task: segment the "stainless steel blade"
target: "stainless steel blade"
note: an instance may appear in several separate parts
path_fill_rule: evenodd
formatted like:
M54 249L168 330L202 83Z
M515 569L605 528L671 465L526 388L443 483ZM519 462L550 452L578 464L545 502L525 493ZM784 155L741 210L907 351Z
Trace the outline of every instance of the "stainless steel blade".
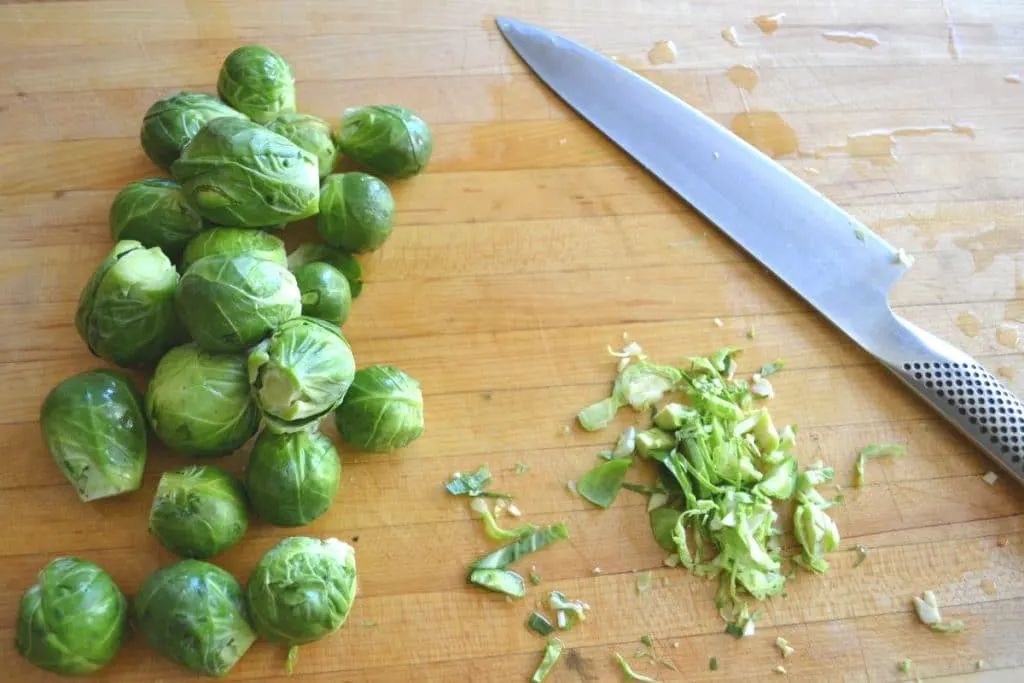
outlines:
M541 80L582 116L780 278L834 324L885 365L981 447L1008 472L1024 482L1024 403L968 355L893 314L887 299L892 286L906 270L896 250L810 186L716 122L653 83L588 48L551 32L506 17L495 21L506 40Z

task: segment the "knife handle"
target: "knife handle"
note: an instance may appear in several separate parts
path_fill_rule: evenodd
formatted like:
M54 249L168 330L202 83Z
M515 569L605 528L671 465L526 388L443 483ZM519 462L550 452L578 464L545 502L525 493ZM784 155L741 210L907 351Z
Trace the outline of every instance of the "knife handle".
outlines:
M1024 403L995 376L969 355L893 314L894 334L888 336L892 341L882 353L875 353L890 370L968 437L1018 482L1024 482Z

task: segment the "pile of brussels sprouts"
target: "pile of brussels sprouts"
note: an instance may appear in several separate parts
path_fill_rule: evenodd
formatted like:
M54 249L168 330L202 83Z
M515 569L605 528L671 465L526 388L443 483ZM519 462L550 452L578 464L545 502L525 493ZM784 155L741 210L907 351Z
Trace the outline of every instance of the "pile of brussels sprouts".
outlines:
M41 431L53 459L84 502L130 493L141 487L149 431L173 451L197 458L224 457L255 437L241 481L218 466L199 464L162 474L149 515L149 532L182 559L151 574L132 601L133 623L151 649L201 675L224 676L258 637L289 646L289 668L297 647L337 631L347 618L357 589L354 549L335 539L288 537L263 555L244 586L209 560L237 543L247 531L250 510L269 524L292 528L308 524L328 511L340 486L341 462L332 440L319 431L320 422L332 414L343 441L357 449L378 452L402 448L420 436L424 427L423 398L417 381L392 366L357 367L341 327L362 287L362 267L352 254L380 248L394 228L394 203L387 184L363 172L333 173L340 154L379 176L404 179L422 171L432 152L432 136L424 120L399 106L368 106L345 111L337 133L322 119L295 112L295 83L290 66L267 47L245 46L229 54L219 74L218 96L182 91L152 104L143 121L141 141L145 153L172 177L134 181L117 195L109 213L115 246L83 288L74 325L92 353L124 368L153 370L143 397L125 373L101 368L67 378L52 390L41 407ZM111 661L125 637L130 604L112 578L94 562L64 556L47 564L21 599L16 634L17 650L39 668L66 675L91 674ZM303 244L289 255L275 231L313 215L325 244Z

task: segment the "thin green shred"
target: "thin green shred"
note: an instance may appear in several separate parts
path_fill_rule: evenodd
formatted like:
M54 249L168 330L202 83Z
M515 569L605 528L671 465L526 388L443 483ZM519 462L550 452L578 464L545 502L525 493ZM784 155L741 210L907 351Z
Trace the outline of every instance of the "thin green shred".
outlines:
M488 505L481 499L476 499L472 508L480 517L484 526L485 533L490 539L502 542L506 542L513 541L528 535L536 531L539 528L533 524L528 524L522 525L513 529L505 529L500 526L495 518L493 513Z
M607 508L613 503L621 488L626 474L631 464L631 458L616 458L598 465L583 475L577 482L576 488L579 494L589 501L603 508Z
M527 626L532 630L540 635L546 637L555 631L554 626L546 616L538 612L534 611L529 616L527 622Z
M905 455L906 449L904 445L900 444L871 444L861 450L855 466L855 477L854 482L855 486L860 487L866 482L865 471L865 467L868 460L875 459L886 456L895 457L901 457Z
M531 683L542 683L547 676L551 671L560 657L563 649L563 645L561 641L556 638L550 638L543 653L541 661L531 678Z
M934 632L946 634L960 633L964 630L965 626L964 622L960 620L955 620L950 622L942 622L930 625L930 627Z
M559 540L566 540L570 537L564 522L558 523L542 528L499 549L479 559L471 565L470 569L503 569L522 557Z
M637 673L631 668L629 664L617 651L614 655L624 674L624 681L637 681L643 683L662 683L658 680L645 675Z
M666 488L658 486L650 486L632 483L630 482L623 482L621 486L624 489L637 493L649 495L659 494L664 495L669 495L670 492Z

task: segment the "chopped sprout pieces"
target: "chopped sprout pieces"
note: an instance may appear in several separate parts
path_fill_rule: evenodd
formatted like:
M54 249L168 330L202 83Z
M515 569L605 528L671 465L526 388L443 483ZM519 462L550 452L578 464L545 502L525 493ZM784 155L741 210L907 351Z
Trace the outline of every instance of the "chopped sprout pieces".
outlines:
M711 657L709 661L709 669L712 671L717 671L719 667L719 662L717 657Z
M480 586L491 591L505 594L515 598L521 598L525 596L526 590L522 577L512 571L501 569L474 569L469 576L469 582Z
M787 674L787 671L785 667L781 665L777 665L773 670L775 672L781 674Z
M484 464L475 473L463 474L459 472L454 473L451 480L444 486L451 495L466 495L474 497L478 496L511 499L512 495L500 493L492 493L485 490L493 479L488 467Z
M564 594L558 591L551 591L547 598L547 606L558 615L560 629L566 630L572 627L575 623L584 621L586 617L585 612L590 609L589 605L582 601L569 601Z
M858 552L858 558L854 561L853 567L855 568L861 565L867 558L869 553L869 549L865 545L861 544L857 544L854 549Z
M931 591L925 591L922 595L913 597L913 603L919 619L923 624L931 626L941 623L941 615L935 594Z
M530 571L528 576L531 584L534 585L539 585L541 582L541 578L537 572L534 566Z
M999 477L996 473L989 471L982 477L983 481L989 485L995 485L997 482Z
M531 678L531 683L542 683L557 662L561 655L563 648L562 642L556 638L550 638L543 653L541 661Z
M963 621L959 620L955 620L950 622L933 624L931 625L931 629L936 632L948 634L951 633L958 633L963 631L965 626Z
M523 525L513 529L507 530L499 526L486 500L482 498L474 498L470 505L471 509L479 515L483 522L486 535L493 540L506 542L515 540L536 531L538 527L532 524ZM507 506L511 515L514 506Z
M785 364L780 359L772 363L764 365L757 374L762 377L766 377L783 369Z
M627 471L631 463L631 458L615 458L597 466L582 476L577 483L577 490L580 495L601 508L607 508L613 503L621 488Z
M776 645L783 657L784 658L789 658L793 654L795 650L791 647L786 639L781 637L777 637L776 641Z
M554 631L554 627L550 620L544 615L535 611L528 616L527 624L530 629L542 636L548 636Z
M908 659L902 659L898 664L898 668L901 674L907 674L911 673L912 669L912 660Z
M905 447L900 444L871 444L863 449L860 453L856 464L854 484L858 487L862 486L865 482L865 467L868 460L874 459L887 456L894 457L902 457L905 453Z
M611 458L625 458L633 455L636 447L636 430L634 426L629 426L618 439L614 448L611 452Z
M549 544L561 540L567 540L569 535L564 523L560 522L550 526L539 529L481 558L471 565L471 569L503 569L527 554L537 551Z
M624 681L637 681L643 683L661 683L658 680L642 674L637 673L632 669L627 661L618 653L613 653L624 675Z

